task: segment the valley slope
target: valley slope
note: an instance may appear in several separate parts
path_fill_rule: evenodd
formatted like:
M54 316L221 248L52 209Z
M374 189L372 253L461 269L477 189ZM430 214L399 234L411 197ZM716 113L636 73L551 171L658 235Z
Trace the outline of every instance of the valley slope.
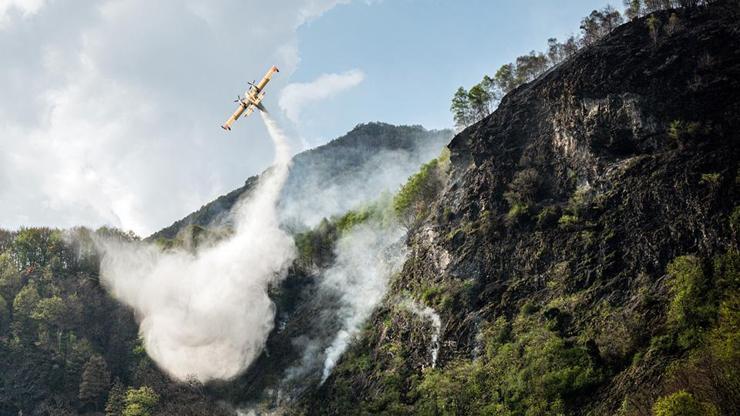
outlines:
M292 411L302 414L535 414L648 415L657 398L685 403L708 414L731 414L738 409L740 360L738 355L739 281L738 140L740 136L740 11L736 2L719 2L692 10L665 11L627 23L535 80L509 93L492 115L459 133L450 143L451 169L434 172L445 180L434 198L417 211L407 239L411 253L401 273L393 278L387 298L326 383ZM433 330L430 323L408 311L403 302L408 297L432 308L442 317L438 362L432 362ZM649 18L663 29L673 13L680 22L676 30L650 30Z

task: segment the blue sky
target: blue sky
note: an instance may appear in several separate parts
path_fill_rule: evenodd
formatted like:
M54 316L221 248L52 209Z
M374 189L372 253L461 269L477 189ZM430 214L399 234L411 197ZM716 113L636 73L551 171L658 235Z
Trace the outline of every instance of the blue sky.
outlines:
M231 133L218 128L234 110L233 99L273 64L281 68L268 87L265 103L289 134L294 152L317 146L347 132L358 123L381 121L396 124L420 124L428 128L450 128L449 99L459 85L469 87L518 55L545 48L547 37L564 38L578 31L580 19L606 1L484 0L155 0L0 0L0 151L0 228L16 229L22 226L115 226L145 235L167 225L243 184L245 179L270 166L275 153L259 116L239 120Z
M307 82L326 72L340 72L356 68L364 72L364 81L356 87L341 94L304 113L301 133L314 143L342 134L357 123L369 121L383 121L395 124L420 124L428 128L445 128L453 125L449 109L449 99L458 86L468 87L478 82L483 74L495 72L498 67L533 49L545 50L547 38L554 36L562 39L577 32L581 18L593 9L605 6L608 2L599 0L546 1L542 0L495 1L387 0L368 4L360 2L335 7L320 18L299 28L298 35L301 60L290 82Z

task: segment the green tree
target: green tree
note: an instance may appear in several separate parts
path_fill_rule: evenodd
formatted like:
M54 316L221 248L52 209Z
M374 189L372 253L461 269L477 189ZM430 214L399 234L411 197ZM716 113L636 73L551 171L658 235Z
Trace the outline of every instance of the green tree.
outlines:
M5 299L10 300L14 299L18 292L23 286L23 280L14 261L9 253L2 253L0 256L0 294L2 294Z
M54 297L40 299L36 304L30 316L39 323L42 341L48 344L51 340L52 336L60 340L62 335L62 327L65 316L65 307L64 300L60 297L55 295Z
M676 13L671 13L667 24L665 29L668 34L671 35L675 33L680 29L681 25L680 19L678 17Z
M51 258L57 255L61 257L63 253L64 242L60 231L47 228L24 228L19 231L14 240L12 248L17 262L22 267L41 266L47 264Z
M159 402L159 396L151 387L143 386L137 389L130 389L128 390L124 401L125 405L122 415L125 416L150 416L153 410Z
M93 355L84 366L81 382L79 388L79 398L81 402L92 404L95 409L97 409L105 393L108 389L110 384L110 375L105 360L99 355Z
M582 19L580 27L582 34L582 40L585 45L591 45L603 37L608 34L623 22L620 12L608 5L600 10L594 10L586 17Z
M121 416L125 406L126 389L120 380L116 380L113 385L113 386L109 392L108 397L105 408L105 416Z
M642 5L641 0L624 0L625 14L630 20L638 19L641 15L641 9Z
M579 43L578 39L574 36L570 36L563 44L563 51L566 59L571 57L575 55L579 48Z
M471 106L470 104L468 92L462 87L460 86L453 97L450 109L453 114L453 117L456 127L461 130L471 124L473 119Z
M548 48L547 55L550 65L556 65L561 62L567 58L565 44L558 42L557 38L548 38Z
M501 66L497 71L494 76L494 80L495 84L500 91L502 96L503 95L507 94L519 85L520 83L515 76L515 68L514 64L510 63Z
M653 412L655 416L718 416L719 414L715 406L709 403L701 402L688 392L681 390L670 395L662 397L656 401L653 407Z
M694 256L682 256L677 258L668 265L667 270L672 279L669 283L672 297L668 310L668 323L678 332L679 345L685 348L689 348L697 344L701 339L704 330L717 313L717 308L713 298L714 294L711 285L704 272L701 260Z
M422 166L419 172L411 176L408 181L404 184L396 195L393 200L393 207L395 212L404 223L409 226L428 212L429 206L434 197L443 185L443 181L440 174L439 163L439 159L435 159Z
M545 54L532 51L528 55L524 55L517 57L515 71L517 83L518 84L529 82L535 79L548 68L548 61Z
M643 0L644 7L645 13L651 13L656 11L665 10L673 7L673 0Z
M82 318L82 306L77 295L66 295L64 298L57 295L39 300L35 307L31 316L37 323L39 327L39 340L49 348L54 348L65 356L66 359L68 339L71 332Z
M5 299L0 294L0 336L4 335L9 327L10 319L10 312L8 308L8 305Z
M603 36L600 22L603 18L603 14L597 10L593 10L588 16L583 18L581 21L580 27L582 35L582 41L586 46L593 44Z
M20 290L13 301L13 319L12 328L15 336L24 341L32 341L35 337L35 322L32 317L33 312L40 299L36 286L32 283L29 283Z
M485 86L480 83L471 88L468 94L468 99L475 122L479 121L486 117L490 112L491 110L490 106L492 98Z
M486 91L489 96L489 108L491 112L495 108L502 97L494 79L487 75L484 75L483 79L479 85Z
M609 33L623 23L624 21L619 11L615 9L612 6L608 5L601 10L603 17L600 23L602 28L603 36Z
M658 36L661 24L660 20L654 15L652 15L647 18L646 23L648 27L650 36L653 41L653 43L657 43Z

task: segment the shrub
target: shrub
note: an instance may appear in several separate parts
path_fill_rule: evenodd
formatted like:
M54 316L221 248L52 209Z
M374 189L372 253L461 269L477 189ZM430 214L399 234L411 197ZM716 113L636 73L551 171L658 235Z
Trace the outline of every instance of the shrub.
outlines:
M584 214L589 205L591 201L591 190L590 186L586 184L577 187L577 188L571 196L568 201L567 210L575 216L580 216Z
M444 291L442 287L434 285L431 285L424 288L421 293L421 299L424 304L435 304L435 301L442 295Z
M701 125L699 122L686 122L682 120L675 120L670 123L669 127L668 132L669 137L675 140L679 140L687 138L692 137L698 133L700 129Z
M701 392L703 397L711 399L719 408L720 414L734 414L740 406L740 398L737 394L737 386L740 386L740 311L740 254L732 250L722 255L714 257L711 279L707 279L710 284L704 291L703 304L706 309L717 311L707 319L711 324L701 328L703 336L700 343L693 349L685 360L675 362L668 374L668 385L671 390L681 390ZM710 407L705 414L717 414Z
M706 173L701 175L701 179L700 182L704 184L707 184L711 186L717 185L720 182L721 176L719 173Z
M545 207L537 214L536 219L537 225L541 228L545 228L550 226L556 223L558 219L558 211L556 207Z
M716 286L724 297L728 297L732 294L740 290L740 252L731 250L723 255L715 257L712 264L713 280Z
M677 13L671 13L667 24L665 29L667 34L670 35L674 34L676 32L680 29L681 25L681 24L680 20L676 14Z
M476 360L453 360L443 368L425 372L423 380L417 388L417 414L453 415L458 414L542 415L547 414L564 414L572 398L590 391L602 380L602 373L594 364L585 347L570 345L556 333L546 328L541 314L535 313L528 315L520 314L513 325L501 317L493 324L484 325L479 336L485 347L485 353Z
M531 315L535 313L539 310L539 307L534 303L530 301L529 301L522 305L520 312L524 315Z
M515 203L510 209L506 216L506 220L509 225L513 224L519 221L529 214L529 209L528 205L520 203Z
M719 414L716 408L711 404L699 401L691 394L682 390L672 394L662 397L656 401L653 407L653 412L655 416L718 416Z
M740 231L740 206L736 206L730 216L730 224L733 230L736 232Z
M558 223L561 228L568 228L578 223L579 222L579 218L577 216L573 215L565 214L559 219Z
M667 353L673 352L675 349L675 341L673 336L669 335L662 335L651 338L650 343L650 350Z
M366 221L370 218L371 212L368 210L362 210L358 211L349 211L337 221L337 228L340 233L343 233L348 231L354 227Z
M394 210L399 217L407 222L414 222L426 214L433 199L443 186L443 182L438 164L440 163L437 158L423 165L418 173L411 176L398 192L394 198L392 203Z
M539 175L536 169L531 168L527 168L516 173L508 186L508 190L504 194L504 198L512 208L517 205L528 205L535 202L542 184L542 180Z
M659 19L654 15L652 15L647 18L646 23L647 24L651 39L653 40L653 43L657 43L657 40L661 23Z
M123 416L148 416L152 414L152 410L159 403L159 395L155 393L151 387L143 386L137 389L129 389L124 400L125 404L125 407L123 411Z
M689 348L697 344L701 340L704 329L716 315L717 309L713 299L713 291L705 274L700 260L694 256L680 256L669 264L667 270L673 279L669 281L672 299L668 309L668 321L678 335L678 344L684 348Z

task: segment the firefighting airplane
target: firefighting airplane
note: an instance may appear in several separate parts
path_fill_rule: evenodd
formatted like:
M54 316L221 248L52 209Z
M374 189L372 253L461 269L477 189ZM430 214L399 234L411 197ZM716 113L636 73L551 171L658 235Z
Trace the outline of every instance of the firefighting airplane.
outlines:
M275 72L279 72L279 69L273 65L267 72L260 82L256 84L249 82L250 87L245 93L244 98L238 96L236 101L240 105L227 121L221 127L225 130L230 130L233 123L244 113L245 117L252 113L256 107L262 111L266 111L261 102L265 94L264 89Z

